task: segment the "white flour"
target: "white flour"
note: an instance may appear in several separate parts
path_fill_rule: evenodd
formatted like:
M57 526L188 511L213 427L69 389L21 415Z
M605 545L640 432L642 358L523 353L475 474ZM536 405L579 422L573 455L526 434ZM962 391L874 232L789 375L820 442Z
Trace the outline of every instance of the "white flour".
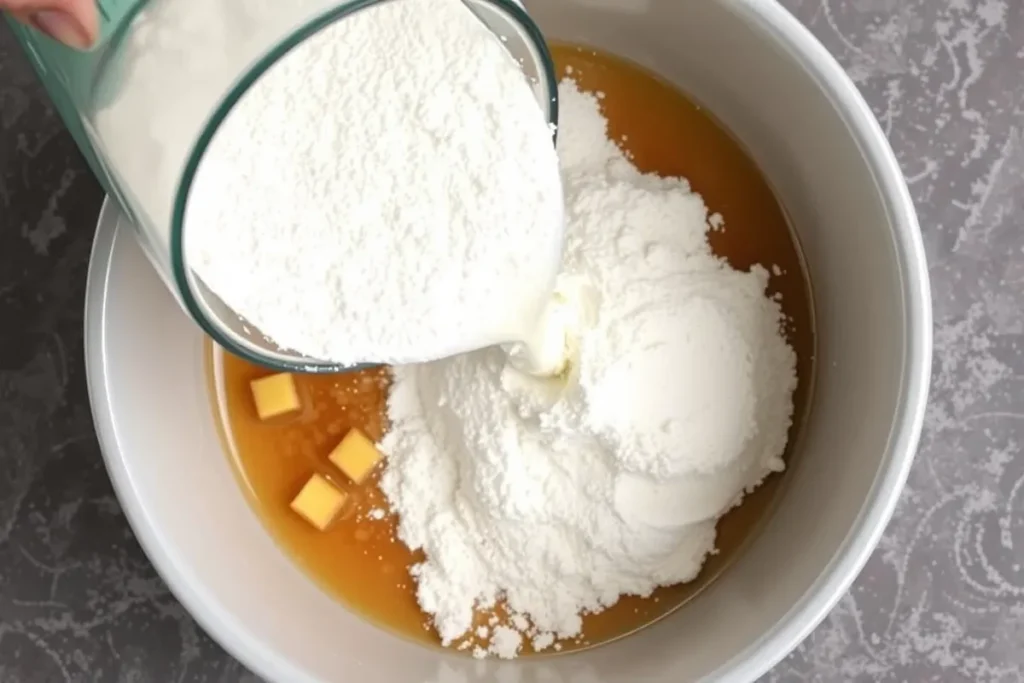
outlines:
M597 100L566 81L560 89L562 114L559 147L565 191L568 238L556 297L548 311L548 342L565 349L571 361L562 379L540 379L519 373L499 350L492 349L422 365L397 367L388 406L391 428L381 445L390 458L381 484L400 520L399 537L412 548L425 550L426 561L414 567L418 600L447 645L472 637L474 611L504 599L514 618L486 632L477 655L515 656L525 638L541 649L580 632L582 612L601 611L624 594L648 595L655 587L693 579L715 543L715 520L772 471L781 470L795 387L795 354L781 336L781 308L764 294L769 273L760 268L740 273L712 255L705 236L710 227L705 206L684 180L641 175L608 138Z
M288 53L246 92L216 133L195 175L185 215L186 253L194 272L230 307L280 346L313 357L347 364L361 361L404 362L433 358L526 336L550 292L560 259L562 202L558 164L546 119L517 62L460 0L397 0L367 8L329 26ZM143 16L132 38L130 79L194 78L199 89L205 83L200 65L188 72L164 74L192 33L210 38L186 16L194 0L164 2ZM260 0L250 7L233 1L223 17L202 16L221 32L251 16L256 24L272 23L272 7ZM179 162L170 143L149 160L159 177L176 177ZM100 116L108 128L125 118L126 104ZM166 207L170 198L161 196L143 204ZM136 163L141 152L118 151ZM154 127L168 117L154 110ZM185 139L173 143L188 150Z
M124 32L113 61L106 64L96 88L95 116L82 122L105 155L106 164L130 196L148 255L161 266L161 274L167 277L170 269L170 234L172 206L188 157L212 113L241 74L245 73L265 52L303 24L336 6L335 0L167 0L151 0L137 4L130 28Z

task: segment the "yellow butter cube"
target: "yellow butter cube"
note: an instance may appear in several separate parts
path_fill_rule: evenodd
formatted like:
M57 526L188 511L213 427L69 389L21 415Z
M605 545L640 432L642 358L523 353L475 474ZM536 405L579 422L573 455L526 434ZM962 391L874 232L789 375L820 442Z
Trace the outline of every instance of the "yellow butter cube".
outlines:
M346 494L334 486L325 478L318 474L313 474L291 504L291 508L315 527L322 531L327 529L340 512L347 498Z
M291 412L297 411L300 407L300 402L293 376L288 373L280 373L251 381L251 388L257 413L261 420L265 420Z
M370 439L357 428L352 428L329 456L329 460L356 484L363 483L383 457Z

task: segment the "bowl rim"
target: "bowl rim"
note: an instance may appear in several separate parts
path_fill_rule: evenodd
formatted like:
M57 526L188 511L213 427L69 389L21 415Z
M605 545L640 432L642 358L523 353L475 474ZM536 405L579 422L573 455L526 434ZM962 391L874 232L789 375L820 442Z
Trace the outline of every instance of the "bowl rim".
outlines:
M828 564L803 595L774 627L722 665L710 680L751 681L759 679L805 640L849 589L873 553L894 512L914 460L924 422L930 384L933 340L931 293L926 254L913 200L889 141L865 99L846 71L810 30L776 0L742 0L739 11L776 40L826 95L857 144L886 210L897 256L906 321L900 396L886 450L870 490L849 532Z
M914 205L900 168L887 139L866 101L838 62L805 26L775 0L738 0L737 11L774 38L825 93L857 143L886 210L897 254L906 320L900 400L887 447L869 493L845 539L823 572L777 624L746 648L729 658L708 680L754 681L768 671L800 644L846 592L874 550L893 513L911 467L922 430L930 380L932 349L932 310L927 261ZM208 634L229 653L257 675L271 681L323 683L301 667L277 654L272 645L258 640L209 593L200 577L194 575L168 551L158 523L149 515L131 477L119 442L117 422L110 409L104 333L107 280L110 273L118 221L114 205L107 199L102 209L90 259L85 298L84 337L87 388L99 444L116 494L139 544L171 591Z

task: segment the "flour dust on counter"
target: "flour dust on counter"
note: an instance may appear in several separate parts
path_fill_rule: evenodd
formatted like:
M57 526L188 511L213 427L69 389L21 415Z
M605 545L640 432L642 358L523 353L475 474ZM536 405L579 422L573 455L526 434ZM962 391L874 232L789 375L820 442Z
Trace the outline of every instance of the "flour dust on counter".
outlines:
M319 584L368 619L406 637L482 657L577 651L625 636L673 612L712 582L756 531L778 493L791 442L806 409L814 353L810 295L798 249L783 211L755 164L723 128L678 90L630 63L572 45L552 48L562 74L559 156L565 188L567 241L557 288L544 314L544 342L566 361L557 376L543 378L523 372L498 348L433 362L333 376L291 376L287 382L236 358L216 354L221 416L243 487L270 533ZM278 389L262 399L282 412L261 419L255 399L260 380Z

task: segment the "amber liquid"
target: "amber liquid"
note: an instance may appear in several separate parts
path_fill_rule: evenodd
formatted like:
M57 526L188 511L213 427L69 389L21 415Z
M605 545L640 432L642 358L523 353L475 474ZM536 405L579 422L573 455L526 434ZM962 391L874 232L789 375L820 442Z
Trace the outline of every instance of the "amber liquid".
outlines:
M373 621L397 633L425 643L439 643L415 600L408 567L420 559L395 538L396 518L374 519L388 506L374 480L355 488L327 462L327 455L350 427L358 427L375 439L385 430L384 405L387 389L386 370L331 376L300 376L296 378L304 404L302 413L263 424L256 416L248 383L268 371L225 354L218 354L213 366L222 399L217 407L229 438L234 465L256 512L281 547L329 593ZM620 141L640 170L687 178L710 209L725 216L725 230L711 233L712 247L735 267L744 270L755 264L780 267L770 281L771 293L781 293L789 340L797 352L799 381L790 445L798 431L807 405L813 358L813 332L809 291L799 252L782 210L761 172L734 139L707 113L672 86L636 66L607 55L572 46L555 46L553 50L560 73L569 69L583 90L600 91L612 138ZM563 652L607 642L656 621L695 596L727 566L766 515L785 474L772 477L718 523L718 553L710 557L696 581L657 590L650 598L625 597L604 613L585 617L582 638L562 645ZM316 530L290 510L289 503L313 472L320 472L352 495L343 517L324 533Z

